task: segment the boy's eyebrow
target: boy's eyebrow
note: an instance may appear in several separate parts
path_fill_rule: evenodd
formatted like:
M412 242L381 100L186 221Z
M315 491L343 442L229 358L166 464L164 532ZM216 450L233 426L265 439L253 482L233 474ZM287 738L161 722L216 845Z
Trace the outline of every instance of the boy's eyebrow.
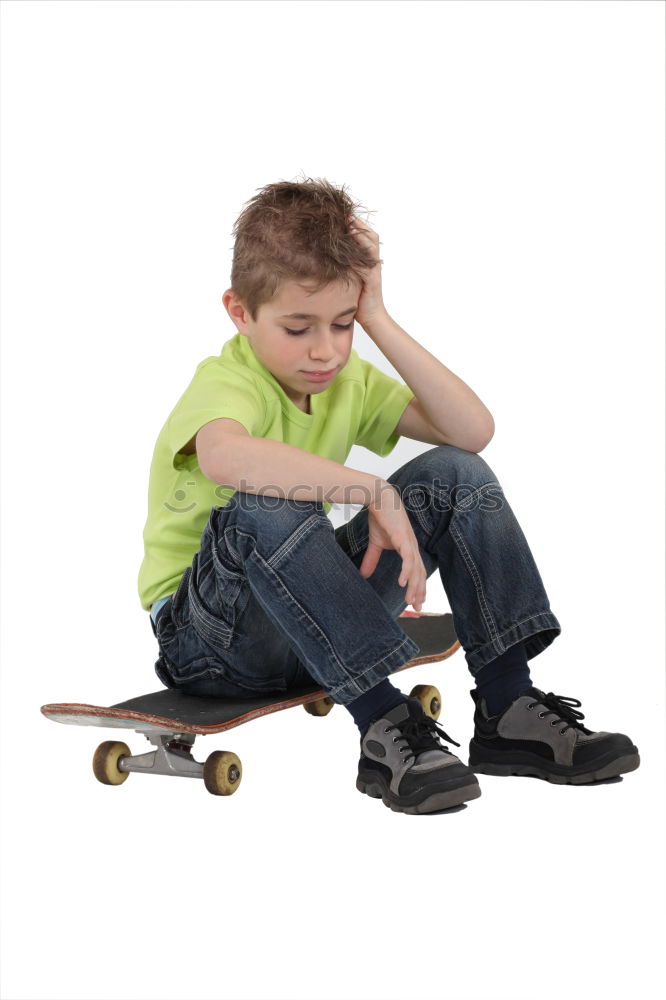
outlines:
M320 318L316 314L294 313L289 314L283 314L280 318L310 319L316 319ZM351 313L356 312L357 306L354 305L337 315L334 319L338 319Z

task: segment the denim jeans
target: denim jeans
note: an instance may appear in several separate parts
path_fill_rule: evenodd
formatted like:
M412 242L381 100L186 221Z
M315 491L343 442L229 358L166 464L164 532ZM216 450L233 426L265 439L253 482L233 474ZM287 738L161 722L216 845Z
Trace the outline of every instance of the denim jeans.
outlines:
M238 491L224 507L214 507L202 534L200 548L174 594L158 611L152 626L161 653L154 667L162 683L194 695L247 697L317 683L338 703L347 705L419 653L419 648L405 633L396 619L406 607L406 589L398 584L403 561L395 550L384 550L373 574L365 580L358 571L368 542L368 512L365 506L347 522L335 529L320 502L249 494ZM561 631L525 537L493 472L481 455L443 444L429 449L406 463L387 479L398 490L417 540L427 575L439 572L470 672L474 674L512 645L523 642L528 660L544 650Z

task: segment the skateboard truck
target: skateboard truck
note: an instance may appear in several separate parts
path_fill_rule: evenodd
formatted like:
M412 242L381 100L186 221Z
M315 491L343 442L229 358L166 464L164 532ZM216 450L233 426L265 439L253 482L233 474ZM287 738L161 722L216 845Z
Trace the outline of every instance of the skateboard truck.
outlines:
M203 778L207 791L217 795L229 795L236 791L242 778L242 765L237 755L230 751L215 751L202 763L196 761L190 753L196 735L179 731L175 732L159 733L136 729L157 748L141 755L132 755L128 746L124 742L106 741L98 746L93 759L93 771L98 780L105 784L117 785L123 783L131 772L137 772L198 778Z
M173 734L143 734L158 749L139 755L120 756L117 765L120 772L150 772L156 774L203 778L204 764L196 761L192 756L191 749L195 739L194 735L177 732Z

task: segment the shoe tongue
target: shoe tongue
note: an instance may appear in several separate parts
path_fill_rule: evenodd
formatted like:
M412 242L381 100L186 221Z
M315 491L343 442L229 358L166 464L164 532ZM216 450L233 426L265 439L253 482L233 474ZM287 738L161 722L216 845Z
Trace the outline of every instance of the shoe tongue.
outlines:
M406 701L400 703L383 716L391 722L401 722L410 717L409 707Z
M403 721L410 717L412 713L407 702L403 702L388 712L385 717L391 722L398 723ZM441 761L443 752L443 748L424 751L418 753L413 761L414 764L426 764Z

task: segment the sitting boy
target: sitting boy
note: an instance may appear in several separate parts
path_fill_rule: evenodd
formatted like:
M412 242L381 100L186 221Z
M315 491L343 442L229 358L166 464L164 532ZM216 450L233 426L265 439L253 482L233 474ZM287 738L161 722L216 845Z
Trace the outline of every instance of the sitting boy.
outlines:
M160 648L155 670L163 684L197 696L248 697L315 682L350 712L359 729L361 748L356 788L401 811L425 813L457 805L481 794L475 773L536 775L553 782L585 783L626 773L639 766L638 750L626 735L585 729L579 701L544 692L532 684L528 662L549 646L561 630L523 533L492 470L478 454L494 435L493 417L475 393L389 317L383 301L378 235L358 217L348 194L323 179L267 184L244 208L236 223L231 283L222 300L237 330L218 355L203 360L160 431L152 460L139 592ZM421 611L428 576L438 569L470 672L474 676L475 729L466 766L441 741L454 742L420 706L393 686L388 676L420 651L396 620L408 604ZM386 457L402 435L432 446L385 479L344 465L354 443ZM405 381L400 382L359 357L351 345L356 320ZM361 504L361 511L335 530L327 515L332 503Z

